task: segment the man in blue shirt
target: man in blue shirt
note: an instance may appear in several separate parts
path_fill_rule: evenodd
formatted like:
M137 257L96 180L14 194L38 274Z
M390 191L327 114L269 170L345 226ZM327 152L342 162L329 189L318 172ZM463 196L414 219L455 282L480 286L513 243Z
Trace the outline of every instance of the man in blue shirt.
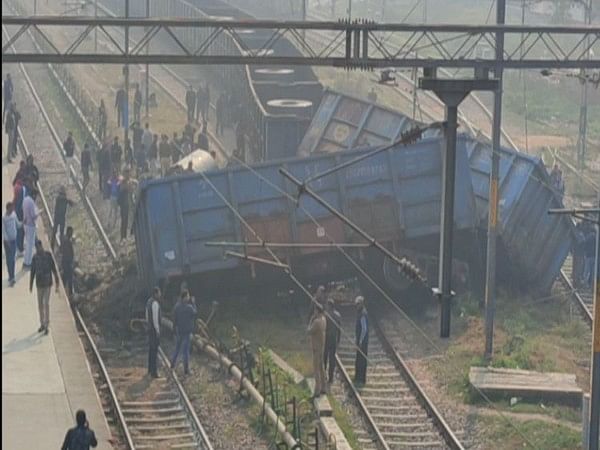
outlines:
M184 371L185 375L189 375L189 359L191 336L194 330L195 320L197 313L197 309L194 303L194 298L190 296L188 289L183 289L180 295L180 299L177 303L174 309L174 325L176 333L176 346L175 351L171 360L171 368L174 369L180 352L183 351L183 357Z

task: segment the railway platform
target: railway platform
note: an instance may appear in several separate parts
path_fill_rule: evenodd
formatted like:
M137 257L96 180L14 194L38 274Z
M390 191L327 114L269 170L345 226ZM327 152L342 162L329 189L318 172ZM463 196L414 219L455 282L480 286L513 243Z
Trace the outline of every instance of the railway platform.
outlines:
M106 450L113 448L109 441L110 433L76 326L74 319L63 289L56 293L53 288L50 304L50 333L46 336L36 331L39 325L35 287L33 293L29 293L29 272L21 271L22 259L17 259L15 287L9 287L4 251L2 257L2 448L8 450L41 449L55 450L61 447L66 431L75 424L75 412L79 409L85 409L91 428L95 431L98 441L98 449ZM18 160L8 165L4 159L6 152L5 134L2 132L2 214L6 203L13 198L11 182L18 167ZM48 239L40 227L40 238L48 249Z

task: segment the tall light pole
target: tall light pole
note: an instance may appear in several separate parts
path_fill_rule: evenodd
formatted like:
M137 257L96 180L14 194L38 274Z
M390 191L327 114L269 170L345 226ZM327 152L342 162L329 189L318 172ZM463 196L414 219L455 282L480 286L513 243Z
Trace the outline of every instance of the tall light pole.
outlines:
M585 74L585 69L581 69L580 75L582 80L580 108L579 125L577 147L577 159L578 169L581 170L584 168L587 142L587 98L588 92ZM592 0L589 0L589 4L586 4L584 0L580 0L579 3L583 5L585 22L587 25L591 25L592 11ZM589 48L586 55L587 59L591 58ZM589 38L587 44L589 47Z
M94 30L94 51L97 52L98 40L98 27L95 27ZM97 18L98 14L98 0L94 0L94 18Z
M489 359L493 353L493 340L494 318L496 303L496 254L498 211L499 198L498 187L500 156L499 158L500 146L501 122L502 107L503 71L499 64L504 56L504 33L496 33L496 60L495 77L498 81L498 87L494 95L493 125L492 134L492 150L489 195L488 229L486 263L485 310L485 357ZM496 0L496 23L502 26L505 22L505 0Z
M146 118L149 119L149 80L150 82L149 75L149 65L150 64L146 63L145 72L145 108ZM146 0L146 17L149 18L150 16L150 0ZM146 43L146 54L149 54L149 50L150 42Z

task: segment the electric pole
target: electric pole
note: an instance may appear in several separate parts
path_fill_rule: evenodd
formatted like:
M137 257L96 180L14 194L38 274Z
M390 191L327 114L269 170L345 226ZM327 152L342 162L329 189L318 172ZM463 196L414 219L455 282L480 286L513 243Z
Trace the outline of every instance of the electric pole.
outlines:
M496 250L499 195L498 190L498 184L500 157L501 118L502 110L503 69L499 65L504 55L504 33L496 33L496 60L495 77L498 82L498 88L494 95L493 127L492 132L492 150L489 195L488 229L486 263L485 310L485 357L491 359L493 352L493 341L494 319L496 299ZM505 22L505 0L497 0L496 23L502 26Z
M577 147L577 162L579 170L583 170L585 165L585 161L587 141L587 99L588 91L585 73L585 69L581 69L580 73L582 82L580 108L579 125ZM585 21L586 25L591 25L592 9L592 0L587 4L583 0L579 3L583 4ZM590 59L590 52L589 49L586 53L586 58ZM586 45L589 46L589 39Z
M123 143L124 152L128 152L129 138L128 140L129 124L129 66L127 63L124 67L125 100L124 117L124 145ZM125 51L127 55L129 52L129 27L125 27ZM125 0L125 18L129 18L129 0Z
M149 75L149 64L146 64L145 71L145 107L146 117L149 121L149 80L150 82ZM146 17L149 18L150 16L150 0L146 0ZM149 53L150 40L146 45L146 54L150 54Z
M593 319L593 335L591 363L590 390L590 408L589 417L584 419L589 421L584 428L588 425L587 446L586 450L599 450L600 434L600 342L600 194L599 192L597 203L597 208L583 209L553 209L549 210L549 214L566 214L595 223L596 229L595 274L594 286ZM595 219L590 218L588 214L595 214Z

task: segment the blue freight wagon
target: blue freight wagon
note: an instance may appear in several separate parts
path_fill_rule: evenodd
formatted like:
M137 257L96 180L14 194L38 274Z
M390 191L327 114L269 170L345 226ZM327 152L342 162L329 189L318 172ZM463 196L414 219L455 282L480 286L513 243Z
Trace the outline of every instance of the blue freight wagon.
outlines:
M541 159L522 153L502 148L500 156L501 160L499 192L499 237L497 265L500 279L514 286L519 285L538 292L549 292L573 243L572 221L567 217L546 214L549 208L560 207L561 201L558 195L551 190L548 173ZM367 142L373 145L389 144L398 138L401 132L421 124L398 112L364 100L327 90L313 120L299 147L299 153L308 156L324 152L345 152ZM458 138L466 141L475 196L479 230L474 240L478 239L481 246L479 256L473 255L480 263L472 262L471 266L477 273L471 272L471 279L481 280L484 275L486 238L488 217L488 199L491 158L491 146L466 135ZM437 130L429 130L432 135Z
M204 292L223 293L247 290L255 285L284 286L289 280L281 269L224 257L223 248L207 247L204 243L212 241L256 241L252 234L243 226L223 200L222 196L237 210L261 238L269 242L296 243L365 242L316 202L304 194L298 204L273 188L264 179L295 196L297 191L277 170L283 166L301 180L363 153L368 150L355 150L342 153L326 154L266 163L254 167L256 173L244 167L232 167L203 174L194 174L149 181L142 184L135 212L134 226L137 248L138 271L143 285L149 286L160 281L184 277L201 285ZM406 147L394 148L314 182L311 186L318 194L360 226L394 250L407 249L437 255L439 240L443 140L437 136ZM276 249L278 256L292 267L293 272L307 283L343 278L356 273L337 250L329 248ZM467 153L468 138L460 138L458 145L455 227L457 257L473 246L473 232L478 220ZM378 253L368 249L353 251L371 274L382 274L384 262ZM248 248L248 254L268 258L263 248ZM308 214L312 215L319 224L314 223Z
M573 221L566 215L548 215L549 208L562 208L562 202L560 197L551 186L549 176L541 159L502 147L500 155L498 224L500 241L498 270L500 278L544 293L549 292L571 248L574 237ZM491 146L471 139L467 148L470 164L477 211L483 226L487 225L489 202L489 183L492 150Z

